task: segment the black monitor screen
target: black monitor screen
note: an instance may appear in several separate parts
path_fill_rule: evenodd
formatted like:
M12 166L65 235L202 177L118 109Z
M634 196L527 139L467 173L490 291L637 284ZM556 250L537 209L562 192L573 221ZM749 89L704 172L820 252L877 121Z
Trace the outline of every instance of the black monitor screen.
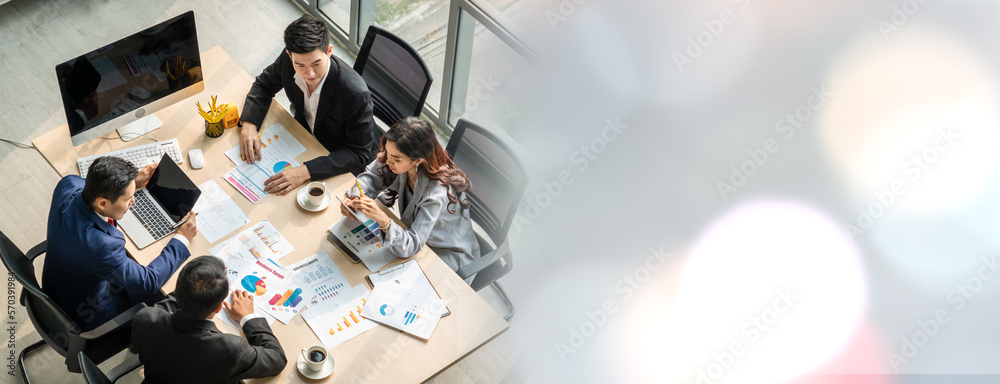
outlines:
M165 97L189 86L202 81L201 65L193 10L56 66L57 75L71 136L76 135Z
M177 222L192 210L201 194L200 190L183 171L168 155L164 154L156 169L145 187L154 199L158 201L174 222Z

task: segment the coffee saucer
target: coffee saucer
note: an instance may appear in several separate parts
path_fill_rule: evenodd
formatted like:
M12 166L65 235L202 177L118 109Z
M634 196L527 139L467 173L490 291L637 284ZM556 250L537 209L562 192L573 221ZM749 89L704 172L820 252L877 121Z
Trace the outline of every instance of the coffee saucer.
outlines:
M308 188L301 188L297 195L297 201L300 207L308 211L316 212L321 211L327 208L330 204L332 199L330 193L326 193L323 200L321 204L317 206L309 203L308 198Z
M326 362L321 370L317 371L313 371L309 369L303 356L299 354L296 364L296 366L300 374L307 378L315 380L323 379L331 375L334 370L335 364L331 358L327 358Z

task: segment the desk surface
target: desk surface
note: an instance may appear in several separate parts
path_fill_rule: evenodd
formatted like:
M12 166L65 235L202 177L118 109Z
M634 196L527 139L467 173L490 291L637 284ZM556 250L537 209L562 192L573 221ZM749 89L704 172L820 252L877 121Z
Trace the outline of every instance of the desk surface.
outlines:
M160 141L176 137L185 158L181 166L197 185L214 178L249 217L251 225L267 218L293 245L296 251L279 260L286 266L324 250L329 254L351 285L362 284L369 271L361 264L354 264L325 238L326 228L342 216L336 208L314 213L299 208L295 200L296 190L284 196L269 195L254 205L221 177L235 166L223 153L238 144L239 133L229 128L220 139L204 136L204 122L195 110L194 101L208 102L210 95L219 95L219 102L234 102L241 107L254 79L221 48L215 47L201 54L206 87L204 92L155 113L163 122L163 127L148 134ZM421 382L427 380L507 329L508 324L474 291L431 251L425 247L415 258L439 293L448 303L452 314L442 319L430 339L426 342L384 326L379 326L332 349L330 354L336 361L335 372L327 379L318 382ZM77 158L148 143L144 137L130 142L96 139L75 148L71 145L67 127L64 125L35 139L33 144L60 175L79 174L76 163ZM272 329L284 348L290 364L276 377L249 381L256 383L280 383L317 382L306 379L297 372L295 363L301 349L321 343L301 317L297 315L288 325L275 321ZM308 150L296 158L300 163L328 152L275 101L271 107L262 127L280 123ZM130 240L125 247L141 264L146 265L157 256L168 241L169 236L140 251ZM209 254L207 250L234 235L237 231L212 244L199 234L192 240L190 249L193 256ZM344 193L355 180L349 173L324 180L333 193ZM199 170L191 170L186 152L199 147L205 153L205 166ZM239 334L239 330L226 325L218 318L214 321L223 332ZM167 293L174 289L176 274L162 287ZM390 265L405 261L400 258Z

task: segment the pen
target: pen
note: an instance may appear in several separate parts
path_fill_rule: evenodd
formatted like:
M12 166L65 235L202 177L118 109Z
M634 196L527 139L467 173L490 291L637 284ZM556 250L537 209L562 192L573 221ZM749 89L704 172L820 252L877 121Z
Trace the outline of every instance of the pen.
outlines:
M359 182L356 179L356 184L358 188L360 196L361 197L363 198L364 196L362 189L360 186Z

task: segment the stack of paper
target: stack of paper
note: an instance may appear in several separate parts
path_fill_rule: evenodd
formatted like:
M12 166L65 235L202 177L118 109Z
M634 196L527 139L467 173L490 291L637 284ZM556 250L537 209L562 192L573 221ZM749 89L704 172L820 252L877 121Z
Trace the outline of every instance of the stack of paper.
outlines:
M230 280L230 290L243 289L255 295L254 306L286 324L304 307L305 293L294 280L293 273L276 261L295 250L267 219L257 224L209 250L211 254L220 258L226 263Z

